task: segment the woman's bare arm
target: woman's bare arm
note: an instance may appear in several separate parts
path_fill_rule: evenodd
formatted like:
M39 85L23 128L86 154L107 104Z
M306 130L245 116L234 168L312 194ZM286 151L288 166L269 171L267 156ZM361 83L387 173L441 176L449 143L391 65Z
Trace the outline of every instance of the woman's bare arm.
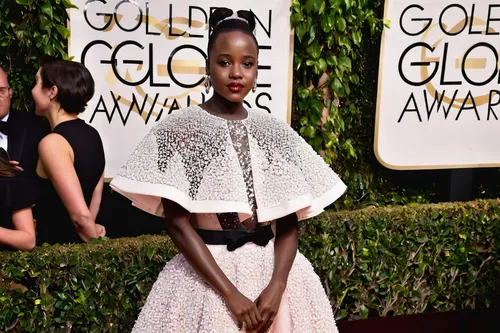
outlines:
M93 192L89 209L94 219L95 221L99 212L102 196L104 181L104 174L102 174L100 179L98 183Z
M255 304L240 293L219 267L206 245L190 224L190 214L186 210L176 203L166 199L162 201L166 217L166 226L167 232L176 246L186 259L202 278L225 299L229 309L237 318L240 325L245 322L248 329L255 330L261 322L260 315Z
M98 236L94 219L85 201L79 180L73 164L71 146L63 137L58 134L52 133L45 137L40 143L38 148L41 163L44 171L51 181L55 189L69 214L75 228L80 237L87 242L92 238L97 238Z
M35 228L31 206L14 212L12 214L12 220L15 230L0 227L0 244L19 250L30 250L34 248L36 244Z

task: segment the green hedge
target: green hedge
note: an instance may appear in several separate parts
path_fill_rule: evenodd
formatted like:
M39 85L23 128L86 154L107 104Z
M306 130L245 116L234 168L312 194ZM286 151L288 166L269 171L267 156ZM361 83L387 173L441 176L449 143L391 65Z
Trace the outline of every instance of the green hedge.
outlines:
M500 284L500 199L459 204L428 205L396 208L375 208L352 212L328 213L301 225L300 250L311 260L325 285L338 319L350 319L419 313L426 311L479 308L499 305ZM128 332L156 277L163 266L176 252L167 236L143 236L133 239L108 240L100 244L46 247L36 249L32 252L0 253L1 270L0 275L0 332L6 332L9 327L16 327L18 332L65 332L64 327L73 326L72 332ZM13 289L12 282L26 287Z

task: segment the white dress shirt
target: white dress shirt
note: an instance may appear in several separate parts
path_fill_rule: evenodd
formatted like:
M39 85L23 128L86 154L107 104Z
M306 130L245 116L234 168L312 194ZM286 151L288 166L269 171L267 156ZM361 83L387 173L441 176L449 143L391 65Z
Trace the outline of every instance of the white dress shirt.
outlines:
M8 139L7 135L6 135L1 132L0 133L0 147L5 149L7 152L8 146ZM9 117L9 113L7 113L7 115L3 117L0 121L4 121L5 122L7 121Z

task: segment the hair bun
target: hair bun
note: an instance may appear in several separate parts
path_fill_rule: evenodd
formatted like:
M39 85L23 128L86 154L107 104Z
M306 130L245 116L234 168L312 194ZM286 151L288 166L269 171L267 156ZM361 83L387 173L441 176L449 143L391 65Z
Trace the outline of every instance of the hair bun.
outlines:
M220 7L215 10L210 16L209 23L212 28L214 27L224 19L231 16L234 12L232 10L224 7Z
M233 10L224 7L220 7L215 10L211 15L209 21L210 26L213 28L219 24L223 20L233 15ZM245 19L248 23L250 30L254 31L256 23L254 15L251 11L245 10L238 10L237 13L238 17Z
M238 16L246 20L248 23L250 27L250 30L254 31L256 25L254 13L250 11L246 10L240 10L236 13L238 13Z

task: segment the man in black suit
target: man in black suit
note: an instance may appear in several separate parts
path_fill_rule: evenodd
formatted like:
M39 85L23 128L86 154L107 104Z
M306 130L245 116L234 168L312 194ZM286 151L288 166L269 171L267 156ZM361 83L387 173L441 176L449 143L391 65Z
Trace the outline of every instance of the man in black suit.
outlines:
M36 175L36 167L38 159L38 144L43 137L48 134L50 129L47 122L43 119L30 112L15 112L10 109L13 91L9 84L8 76L5 70L0 67L0 147L5 149L9 155L11 160L19 162L19 167L24 170L18 174L24 176L32 176Z

